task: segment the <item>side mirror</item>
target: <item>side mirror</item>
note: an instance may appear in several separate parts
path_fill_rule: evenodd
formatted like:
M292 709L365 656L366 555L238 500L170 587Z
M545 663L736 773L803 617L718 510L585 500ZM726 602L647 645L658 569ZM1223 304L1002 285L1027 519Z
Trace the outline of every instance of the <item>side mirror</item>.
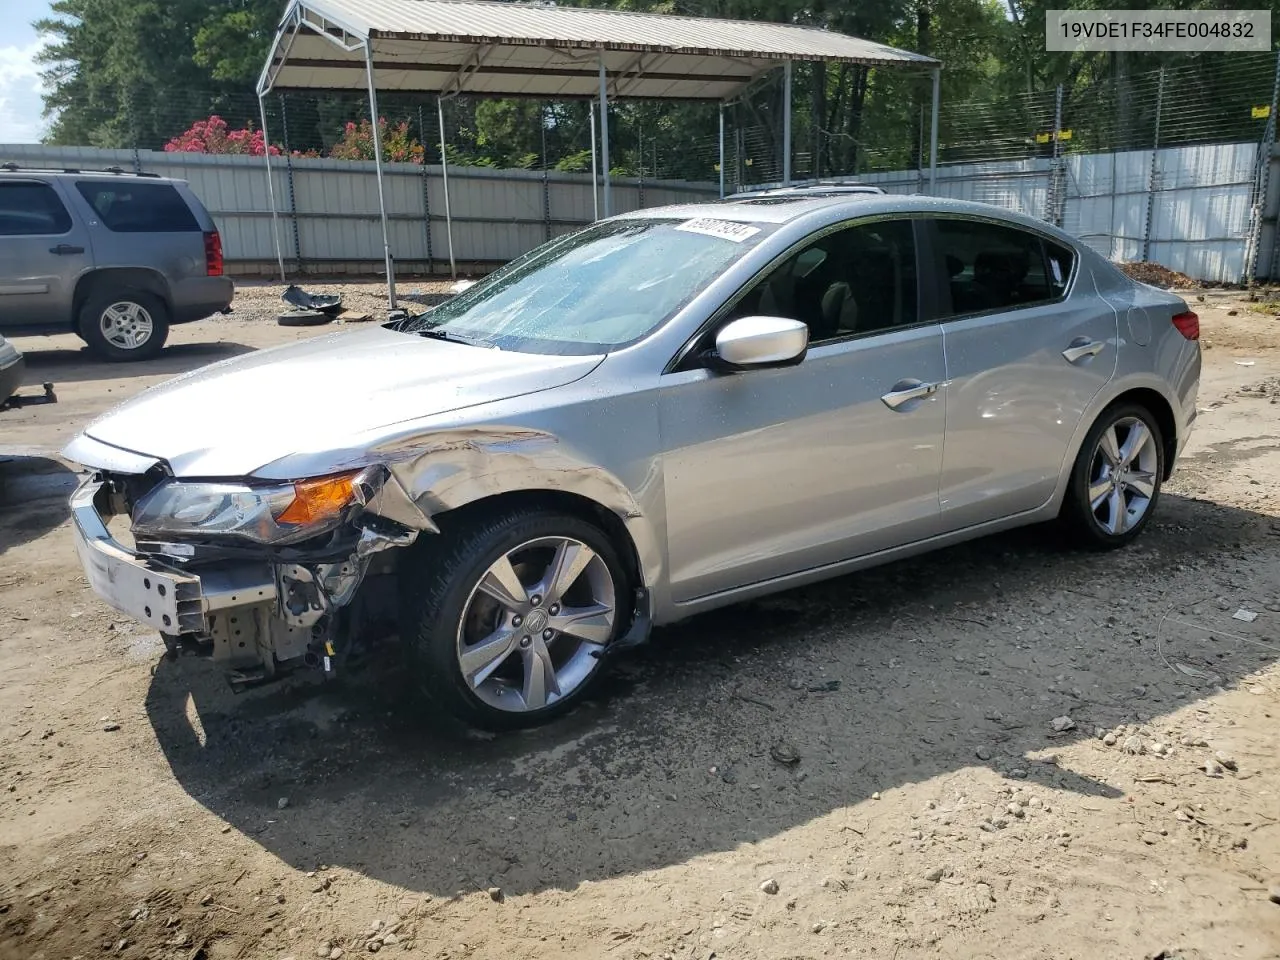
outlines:
M808 326L802 322L786 318L766 316L748 316L731 321L718 332L715 342L714 366L731 370L799 364L804 359L808 344Z

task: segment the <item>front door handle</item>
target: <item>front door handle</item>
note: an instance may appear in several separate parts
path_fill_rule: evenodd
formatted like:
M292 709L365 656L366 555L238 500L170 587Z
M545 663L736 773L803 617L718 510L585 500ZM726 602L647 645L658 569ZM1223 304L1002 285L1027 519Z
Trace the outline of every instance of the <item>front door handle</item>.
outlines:
M901 406L909 401L929 397L937 392L939 385L935 383L927 383L916 380L902 380L894 384L892 390L881 397L882 402L891 409L898 410Z
M1062 352L1062 356L1070 363L1076 363L1085 358L1095 356L1105 348L1105 342L1091 340L1086 337L1078 337L1072 341L1069 347Z
M61 243L56 246L49 248L49 252L56 255L69 255L82 254L85 252L85 248L81 246L75 246L63 243Z

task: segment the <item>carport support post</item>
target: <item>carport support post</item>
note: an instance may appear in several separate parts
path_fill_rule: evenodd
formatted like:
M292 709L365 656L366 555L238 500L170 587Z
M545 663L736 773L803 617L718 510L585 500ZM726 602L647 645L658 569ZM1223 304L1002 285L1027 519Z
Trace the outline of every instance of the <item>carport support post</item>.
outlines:
M724 105L722 102L719 107L719 195L722 200L725 196L725 124Z
M611 216L610 174L608 116L607 83L607 75L602 51L600 56L599 69L600 97L601 147L601 167L603 175L603 209L605 218Z
M385 198L381 142L371 42L365 41L365 51L369 104L370 108L375 166L377 181L388 295L389 309L396 310L396 298L394 268L390 249L388 219Z
M784 60L783 107L783 185L790 185L792 181L792 60Z
M450 199L447 165L445 130L443 111L443 98L437 98L441 161L447 240L449 255L451 278L456 279L456 266L452 230Z
M273 174L270 159L270 147L267 128L265 105L265 94L259 94L259 100L267 178L268 195L271 212L273 241L282 284L287 281L284 264L278 224L278 212L274 194Z
M930 134L930 157L929 190L931 195L937 195L937 170L938 136L940 93L940 67L935 67L932 71L932 100Z

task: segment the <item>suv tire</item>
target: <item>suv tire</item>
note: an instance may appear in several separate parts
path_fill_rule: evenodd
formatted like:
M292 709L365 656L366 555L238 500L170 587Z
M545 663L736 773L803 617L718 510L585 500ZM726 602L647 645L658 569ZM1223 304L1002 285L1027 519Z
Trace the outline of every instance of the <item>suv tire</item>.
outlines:
M163 348L169 329L169 310L159 297L144 291L108 288L91 294L81 309L78 332L94 353L107 360L117 362L153 359Z

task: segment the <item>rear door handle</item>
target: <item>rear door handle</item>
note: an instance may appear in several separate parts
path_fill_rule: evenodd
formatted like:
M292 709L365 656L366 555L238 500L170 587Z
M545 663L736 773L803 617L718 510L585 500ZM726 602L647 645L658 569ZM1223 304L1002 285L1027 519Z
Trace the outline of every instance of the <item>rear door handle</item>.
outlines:
M882 402L891 409L896 410L909 401L929 397L937 392L939 385L935 383L927 383L916 380L902 380L894 384L893 390L881 397Z
M1091 340L1086 337L1078 337L1072 341L1069 347L1062 352L1062 356L1069 362L1076 363L1085 358L1095 356L1105 348L1105 342Z
M49 248L49 252L56 255L69 255L82 254L85 252L85 248L81 246L75 246L63 243L61 243L56 246Z

